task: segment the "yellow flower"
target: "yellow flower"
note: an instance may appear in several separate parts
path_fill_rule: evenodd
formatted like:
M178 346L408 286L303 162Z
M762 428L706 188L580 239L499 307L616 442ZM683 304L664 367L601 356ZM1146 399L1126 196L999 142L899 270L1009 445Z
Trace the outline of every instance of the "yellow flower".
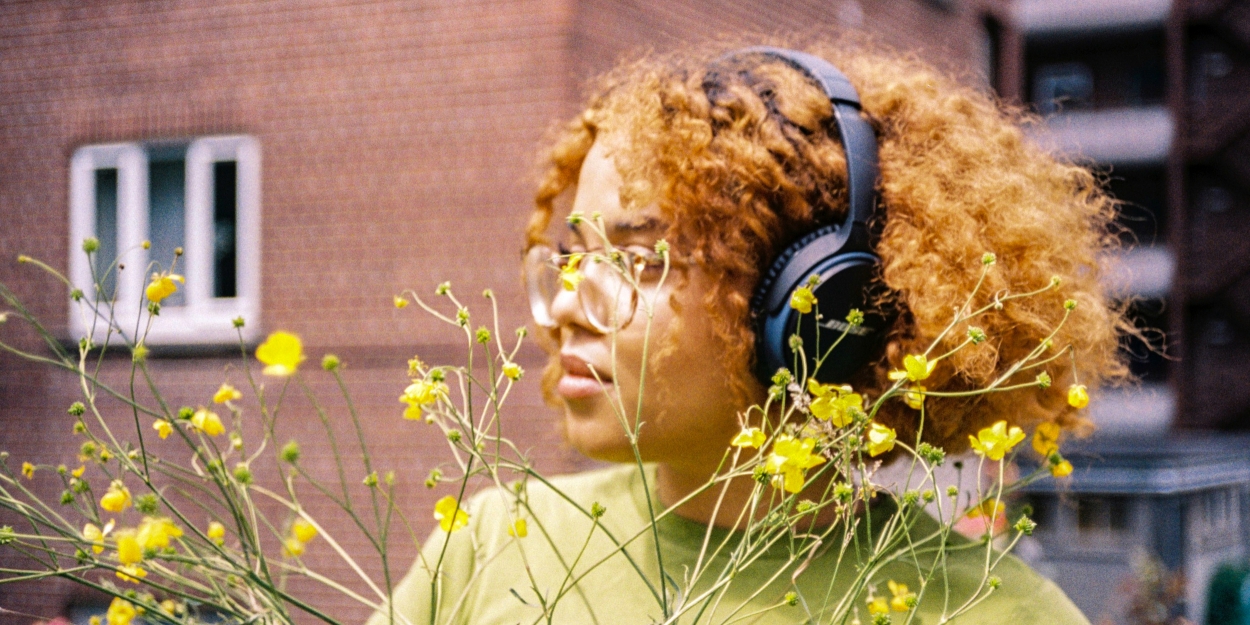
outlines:
M147 571L136 564L120 566L116 574L117 577L126 582L138 584L140 580L147 576Z
M224 543L225 531L223 524L217 521L212 521L207 525L206 535L209 540L218 545L222 545Z
M79 465L81 466L71 472L72 476L76 478L81 478L85 471L85 465Z
M803 314L811 314L814 303L817 303L817 299L809 287L804 286L796 289L792 295L789 303L790 307L798 311Z
M448 495L439 500L435 506L433 514L434 518L438 521L440 526L444 531L449 533L467 526L469 518L469 514L460 508L457 500L454 496Z
M882 596L878 596L868 601L868 611L870 615L888 614L890 610L888 601Z
M162 273L154 273L149 284L145 290L145 294L148 300L154 303L159 303L166 298L173 294L177 288L175 282L182 284L186 282L181 275Z
M1006 508L1005 504L998 500L992 499L984 500L980 505L970 508L967 512L968 518L989 517L1000 517L1006 512Z
M523 368L518 364L514 362L508 362L503 365L502 372L509 379L515 381L519 379L524 372Z
M224 433L224 427L218 415L202 407L193 414L191 421L193 426L210 436L216 436Z
M21 469L22 475L29 479L33 479L36 467L32 463L28 462L23 462Z
M291 536L303 543L307 543L313 540L319 534L315 526L300 516L294 520L291 527Z
M817 466L825 462L825 458L813 453L816 442L815 438L809 437L800 440L790 435L781 435L774 441L770 455L765 464L765 471L773 476L773 485L788 492L797 493L801 491L805 481L805 473L807 469Z
M922 410L924 404L926 388L923 385L917 384L905 392L904 396L904 400L907 405L914 410Z
M100 506L104 509L110 512L119 513L131 505L131 495L129 491L121 480L113 480L105 494L101 497Z
M395 308L400 309L407 307L409 303L407 299L403 297L397 295L393 297L393 301Z
M114 520L110 520L102 529L91 523L87 523L84 527L82 533L83 539L92 543L92 551L97 554L102 553L105 547L103 540L112 530L115 524Z
M1052 422L1048 422L1038 425L1032 439L1032 446L1035 451L1044 458L1059 450L1058 444L1061 429L1058 424Z
M863 411L863 400L861 395L852 392L851 386L823 385L809 378L808 383L808 390L815 398L808 408L817 419L829 421L836 427L844 427L850 424L854 419L855 415Z
M162 549L169 546L170 540L179 538L183 535L183 531L169 519L164 517L145 517L139 527L136 539L143 549Z
M743 430L736 435L731 442L731 445L742 448L749 447L758 449L766 440L766 435L758 428L752 427Z
M1089 396L1085 385L1078 385L1074 384L1069 387L1067 397L1068 404L1078 409L1084 409L1089 403Z
M304 359L301 340L294 334L283 331L278 331L271 334L256 350L256 358L267 366L262 370L265 375L282 376L289 376L295 373L298 366Z
M160 610L164 613L170 616L176 616L176 614L179 609L179 605L174 600L166 599L159 604Z
M284 542L283 548L284 554L289 557L298 557L302 556L305 550L305 544L301 542L296 538L292 536L287 538Z
M867 446L870 456L874 457L890 451L894 448L897 436L895 430L874 421L871 425L867 434Z
M115 597L112 601L106 613L107 625L130 625L137 613L137 611L131 603L119 597Z
M88 623L90 625L102 625L102 620L99 615L93 615L89 618Z
M911 593L906 585L889 580L887 583L892 596L890 606L893 610L903 612L910 610L909 601L914 601L915 593Z
M904 357L904 370L895 370L890 372L888 376L890 380L900 380L905 378L911 381L921 381L929 377L937 365L936 361L929 362L924 355L918 354L911 354Z
M527 522L524 518L518 519L508 527L507 532L509 536L520 538L524 538L528 535Z
M134 530L128 529L118 531L116 537L117 559L123 565L137 564L143 560L143 549L137 538Z
M1073 471L1073 465L1066 459L1050 466L1050 471L1053 476L1058 478L1070 475Z
M579 270L579 268L582 258L582 254L572 254L566 263L561 269L560 274L561 283L564 290L570 291L574 291L585 277Z
M169 421L162 419L154 421L152 428L157 431L159 438L164 439L168 437L173 432L173 426Z
M213 403L224 403L233 400L238 400L242 398L242 393L228 383L223 383L213 396Z
M399 399L400 402L408 404L408 408L404 411L404 419L420 420L422 416L422 407L433 404L441 397L447 396L448 388L444 383L419 380L409 385Z
M975 437L969 436L970 444L976 454L995 461L1001 460L1009 451L1026 437L1020 427L1012 426L1009 430L1006 421L1000 420L989 427L981 429Z

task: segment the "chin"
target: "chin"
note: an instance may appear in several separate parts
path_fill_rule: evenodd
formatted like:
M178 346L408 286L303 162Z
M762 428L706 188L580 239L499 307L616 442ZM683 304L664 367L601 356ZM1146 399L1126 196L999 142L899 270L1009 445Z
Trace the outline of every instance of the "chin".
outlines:
M575 412L567 406L563 427L566 442L581 454L591 459L606 462L635 462L634 452L620 423L614 414L592 416Z

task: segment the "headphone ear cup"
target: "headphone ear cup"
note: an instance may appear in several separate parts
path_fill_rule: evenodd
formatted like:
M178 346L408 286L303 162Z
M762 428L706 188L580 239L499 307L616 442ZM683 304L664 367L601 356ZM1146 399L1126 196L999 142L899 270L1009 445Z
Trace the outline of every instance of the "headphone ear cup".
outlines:
M805 374L822 383L844 383L878 354L887 321L879 312L867 310L868 289L874 279L880 260L868 251L835 253L825 257L802 273L804 277L785 293L784 304L770 311L757 309L756 374L767 387L777 370L784 367L798 374ZM811 313L803 314L788 305L793 289L806 285L812 276L817 276L812 289L817 301ZM853 327L845 319L853 308L864 313L864 322ZM796 335L801 339L801 351L805 362L800 363L797 350L791 348L791 337ZM780 293L772 292L761 297L761 301L774 301ZM780 283L769 284L770 290L784 288ZM790 273L791 268L777 274Z

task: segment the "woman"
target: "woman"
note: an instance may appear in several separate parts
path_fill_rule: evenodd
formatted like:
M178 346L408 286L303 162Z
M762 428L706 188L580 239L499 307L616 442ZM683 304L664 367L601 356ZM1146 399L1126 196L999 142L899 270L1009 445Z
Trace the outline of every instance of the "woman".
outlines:
M757 337L750 301L763 275L786 245L847 215L847 163L828 95L808 75L775 56L713 47L647 57L621 65L598 80L586 110L562 130L550 150L528 235L530 284L540 284L551 229L563 230L557 259L571 283L548 294L531 292L537 322L550 330L553 359L544 380L550 398L564 408L563 436L578 452L619 466L526 486L523 510L506 494L486 492L470 502L465 531L435 534L394 596L395 613L413 623L444 620L469 623L554 622L825 622L836 612L870 623L873 597L895 598L897 615L931 623L958 612L957 622L1086 623L1060 590L1011 557L997 563L993 592L987 591L986 551L954 547L922 597L913 592L927 572L913 563L895 562L880 568L863 592L850 591L859 563L836 557L837 549L815 548L798 561L783 547L763 549L749 567L707 547L741 541L758 484L749 475L706 489L709 478L725 470L726 451L739 433L774 416L744 409L768 400L768 379L755 375ZM984 305L996 293L1029 291L1058 277L1062 285L977 320L990 340L945 358L924 384L946 392L983 388L1060 326L1052 343L1077 346L1074 363L1052 367L1055 385L987 395L925 398L924 441L954 454L968 449L968 436L1001 419L1026 426L1052 422L1071 428L1083 423L1061 390L1077 380L1090 385L1125 375L1115 336L1123 321L1099 290L1097 257L1112 243L1108 231L1115 207L1087 170L1057 161L1025 142L1018 115L910 58L844 43L803 48L841 68L856 89L878 141L880 168L873 248L880 259L869 313L889 322L882 344L849 380L857 392L876 398L892 386L888 373L935 341L977 285L984 252L999 256L972 306ZM914 442L922 420L904 401L890 401L874 419ZM842 544L870 543L892 505L874 503ZM615 253L618 265L636 273L630 291L589 255ZM819 502L833 478L828 474L792 489ZM830 527L832 507L815 511L810 527ZM558 205L570 202L575 217L564 230ZM940 340L939 354L964 340L961 334ZM911 531L918 536L936 525L925 517ZM1068 297L1081 302L1060 325ZM441 575L437 592L429 582L434 569ZM837 604L849 590L855 605Z

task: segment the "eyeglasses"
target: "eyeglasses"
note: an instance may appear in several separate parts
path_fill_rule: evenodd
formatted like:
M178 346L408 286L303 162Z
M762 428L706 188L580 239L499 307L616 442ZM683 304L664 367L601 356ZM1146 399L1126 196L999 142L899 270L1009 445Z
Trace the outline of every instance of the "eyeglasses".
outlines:
M664 272L665 257L646 249L618 248L595 252L572 252L538 244L526 252L523 265L531 311L536 324L554 330L559 324L553 316L552 307L557 297L564 293L575 294L588 322L597 331L605 334L614 332L628 325L635 315L640 294L644 297L654 292Z

